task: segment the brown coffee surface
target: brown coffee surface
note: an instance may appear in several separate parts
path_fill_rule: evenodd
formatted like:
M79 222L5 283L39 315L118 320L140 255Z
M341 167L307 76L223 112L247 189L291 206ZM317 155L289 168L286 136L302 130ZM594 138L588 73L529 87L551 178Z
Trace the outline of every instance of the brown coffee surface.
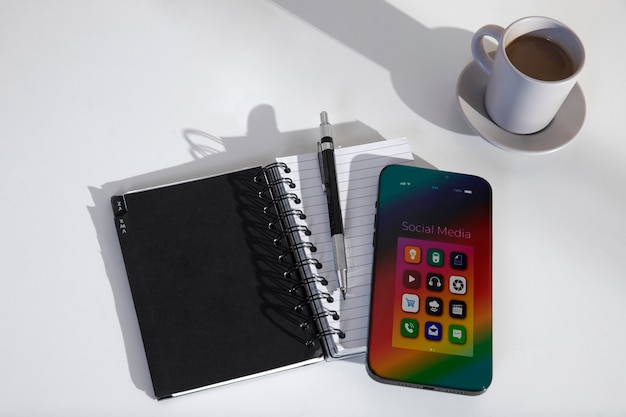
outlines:
M520 37L512 41L506 48L507 55L512 64L520 71L526 75L536 79L547 81L555 81L564 79L572 75L576 69L572 58L568 52L559 44L545 37L529 34Z

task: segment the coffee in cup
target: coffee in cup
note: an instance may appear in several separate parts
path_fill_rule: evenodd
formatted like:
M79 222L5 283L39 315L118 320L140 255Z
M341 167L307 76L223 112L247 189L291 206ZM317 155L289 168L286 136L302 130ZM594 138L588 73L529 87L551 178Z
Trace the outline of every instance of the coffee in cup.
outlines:
M512 41L505 49L507 56L512 64L520 71L528 76L539 80L548 81L557 81L565 79L571 76L575 73L576 69L573 59L565 48L556 42L546 37L530 34L526 34Z
M494 25L487 25L478 30L472 40L472 51L475 61L489 76L485 96L485 107L491 119L502 128L516 134L532 134L544 129L555 116L576 82L584 63L584 49L579 39L573 31L563 24L553 19L545 17L527 17L512 23L507 29ZM484 48L483 40L487 36L499 42L493 59Z

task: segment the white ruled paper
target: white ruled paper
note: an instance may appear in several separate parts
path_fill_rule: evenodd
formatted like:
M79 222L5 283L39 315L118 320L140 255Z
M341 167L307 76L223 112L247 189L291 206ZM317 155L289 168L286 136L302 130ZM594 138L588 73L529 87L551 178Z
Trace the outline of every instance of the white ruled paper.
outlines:
M347 336L342 339L333 337L338 350L335 357L351 355L364 352L367 344L373 252L373 240L375 205L377 197L379 174L384 167L391 164L414 165L413 156L405 138L335 149L336 171L343 218L348 270L348 290L346 300L342 299L334 264L326 197L322 188L317 153L290 156L276 159L287 164L292 171L285 175L292 179L297 187L289 190L301 196L300 204L292 203L292 208L302 210L306 215L306 219L297 222L307 226L312 232L311 236L302 236L302 240L312 242L318 250L308 254L321 262L323 268L312 271L324 277L329 281L328 287L318 286L318 290L332 294L333 302L323 302L324 308L339 312L340 320L327 319L331 327L341 329Z

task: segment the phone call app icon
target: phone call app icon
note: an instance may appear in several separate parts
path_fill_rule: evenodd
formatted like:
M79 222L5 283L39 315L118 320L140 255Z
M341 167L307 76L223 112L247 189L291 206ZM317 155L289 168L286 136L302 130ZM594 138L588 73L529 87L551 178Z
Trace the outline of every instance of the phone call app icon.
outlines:
M421 247L407 245L405 248L404 253L404 258L405 262L409 263L418 264L421 262Z
M403 276L403 284L405 288L416 289L420 287L421 275L419 271L411 270L405 270Z
M406 293L402 295L402 311L410 313L417 313L419 310L419 295Z
M428 260L427 261L428 265L433 266L437 266L439 267L444 265L444 253L442 250L436 249L429 249L427 253Z
M400 331L402 336L408 338L416 338L418 335L419 324L416 320L405 318L401 319L401 324Z

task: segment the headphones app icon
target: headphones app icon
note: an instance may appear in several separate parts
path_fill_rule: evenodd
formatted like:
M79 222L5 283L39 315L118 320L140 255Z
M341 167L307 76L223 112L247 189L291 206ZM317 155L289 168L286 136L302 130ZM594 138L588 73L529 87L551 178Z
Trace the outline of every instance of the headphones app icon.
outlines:
M434 273L430 273L427 275L426 284L428 289L435 291L442 291L443 289L443 276L440 274Z

